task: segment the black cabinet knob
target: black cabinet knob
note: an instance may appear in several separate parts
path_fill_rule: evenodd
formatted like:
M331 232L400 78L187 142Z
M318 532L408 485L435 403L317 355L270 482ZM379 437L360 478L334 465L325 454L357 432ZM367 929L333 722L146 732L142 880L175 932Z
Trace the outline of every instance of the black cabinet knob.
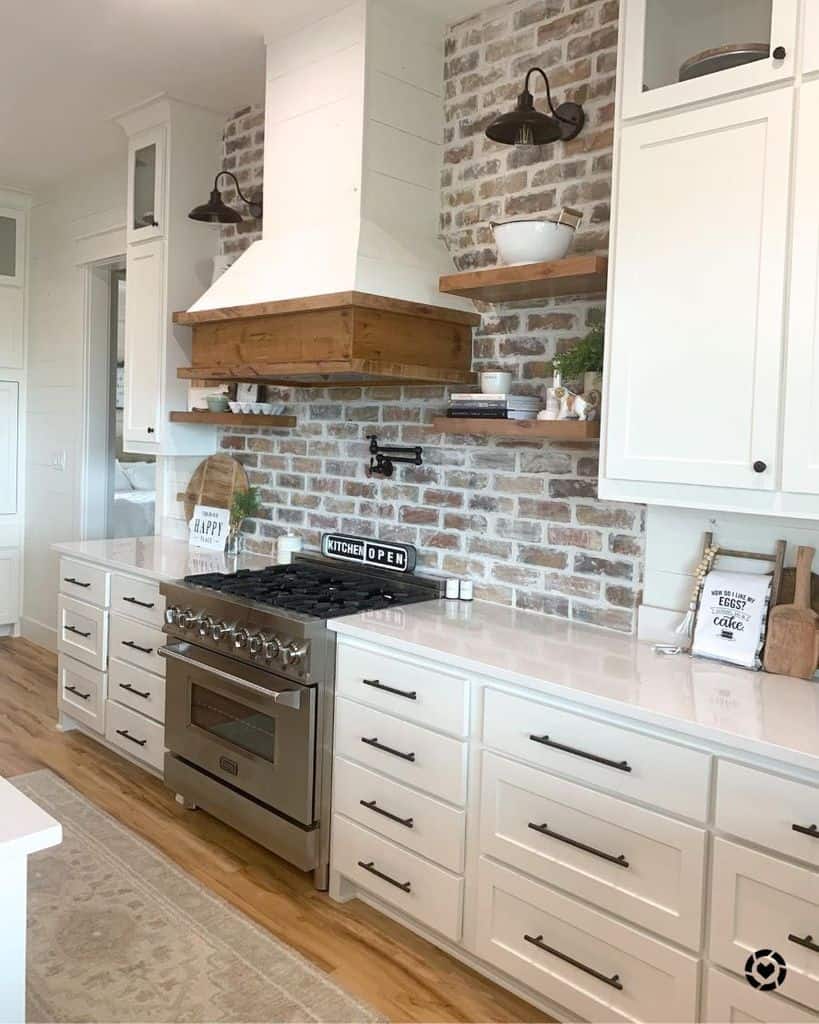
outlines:
M772 55L773 59L780 61L786 59L787 53L786 48L782 46L778 46L773 50Z
M764 473L767 469L767 465L764 461L758 460L753 463L753 471L759 474Z
M156 432L155 431L153 427L147 427L147 432L148 434L152 434Z

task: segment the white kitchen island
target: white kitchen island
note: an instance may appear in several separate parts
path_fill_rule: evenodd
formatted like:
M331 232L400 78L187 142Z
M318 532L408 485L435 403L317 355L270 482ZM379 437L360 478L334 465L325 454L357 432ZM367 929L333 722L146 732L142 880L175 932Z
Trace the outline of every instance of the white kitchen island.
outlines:
M18 1024L25 1020L27 889L27 861L31 854L59 844L62 839L62 825L4 779L0 778L0 906L2 913L0 924L0 1024Z

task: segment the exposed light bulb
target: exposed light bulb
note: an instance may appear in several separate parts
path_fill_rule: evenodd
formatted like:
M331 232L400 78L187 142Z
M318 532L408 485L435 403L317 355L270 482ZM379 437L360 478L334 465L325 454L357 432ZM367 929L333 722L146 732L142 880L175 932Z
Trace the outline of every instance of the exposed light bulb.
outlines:
M531 125L526 122L519 127L515 141L515 145L534 145L534 136Z

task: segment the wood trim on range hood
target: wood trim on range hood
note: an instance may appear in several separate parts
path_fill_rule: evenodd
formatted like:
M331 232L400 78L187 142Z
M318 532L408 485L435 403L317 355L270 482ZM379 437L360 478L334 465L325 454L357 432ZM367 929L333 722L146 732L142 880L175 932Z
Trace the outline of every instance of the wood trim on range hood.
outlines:
M471 384L476 378L472 371L472 328L481 322L478 314L353 291L173 315L174 323L193 327L192 366L177 371L180 378L219 381L255 381L293 386L321 386L390 383Z

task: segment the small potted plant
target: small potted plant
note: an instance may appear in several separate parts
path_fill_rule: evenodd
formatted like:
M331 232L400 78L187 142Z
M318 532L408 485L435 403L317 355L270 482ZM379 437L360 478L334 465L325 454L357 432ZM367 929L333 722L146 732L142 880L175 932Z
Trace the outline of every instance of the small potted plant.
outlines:
M604 328L602 322L594 325L587 335L572 348L556 357L554 361L555 370L559 370L563 382L574 382L583 394L601 390L602 382L604 339Z
M235 491L230 510L230 523L228 536L226 544L226 555L239 555L243 547L243 539L242 528L246 519L255 517L259 513L261 505L257 489L249 486L246 490Z

